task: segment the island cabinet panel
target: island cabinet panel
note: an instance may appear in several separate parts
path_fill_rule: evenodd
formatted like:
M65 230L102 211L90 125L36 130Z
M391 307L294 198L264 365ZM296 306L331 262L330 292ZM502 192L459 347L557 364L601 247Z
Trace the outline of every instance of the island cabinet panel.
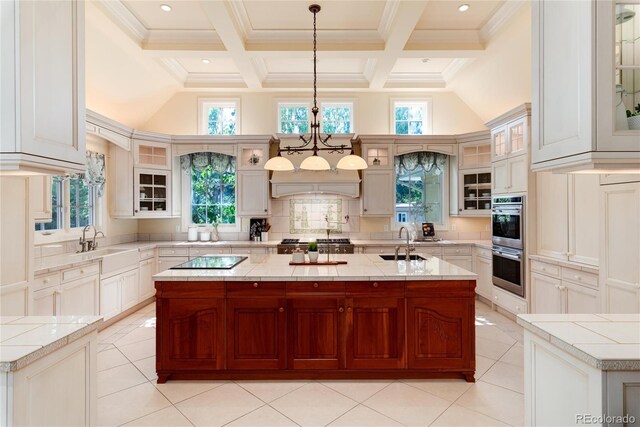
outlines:
M286 365L286 348L285 344L286 326L286 302L285 298L269 297L258 297L256 298L228 298L226 306L227 312L227 365L229 369L261 369L284 369Z
M287 321L288 369L339 369L344 367L344 298L334 297L315 297L309 298L300 297L288 299Z
M407 302L408 367L419 369L441 368L446 369L461 369L465 368L474 369L475 362L473 346L475 338L473 330L473 323L469 320L474 318L473 301L467 304L459 299L437 298L409 298Z
M347 299L347 369L396 369L405 367L405 298L375 297L371 298L357 297Z

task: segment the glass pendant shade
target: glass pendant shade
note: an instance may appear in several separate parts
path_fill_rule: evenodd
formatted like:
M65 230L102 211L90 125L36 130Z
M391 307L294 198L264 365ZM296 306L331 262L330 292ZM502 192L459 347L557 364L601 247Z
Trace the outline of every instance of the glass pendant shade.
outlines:
M366 169L368 166L365 160L361 157L354 154L351 154L341 158L338 162L336 166L338 169L349 170L357 170Z
M264 166L264 169L268 170L277 171L293 171L294 167L293 163L288 159L279 155L272 158L267 161Z
M318 156L314 154L314 155L308 157L304 159L300 165L300 169L307 170L317 171L326 170L330 170L330 166L327 160L322 157Z

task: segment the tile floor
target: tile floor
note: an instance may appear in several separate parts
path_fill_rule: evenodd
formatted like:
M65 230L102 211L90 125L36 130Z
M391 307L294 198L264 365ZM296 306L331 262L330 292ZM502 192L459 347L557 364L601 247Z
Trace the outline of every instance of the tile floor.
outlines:
M111 426L324 426L489 426L522 425L524 421L523 374L523 329L509 319L491 310L487 305L478 302L476 306L477 372L475 385L459 380L299 381L238 381L174 382L155 384L155 304L151 304L99 333L98 374L98 425Z

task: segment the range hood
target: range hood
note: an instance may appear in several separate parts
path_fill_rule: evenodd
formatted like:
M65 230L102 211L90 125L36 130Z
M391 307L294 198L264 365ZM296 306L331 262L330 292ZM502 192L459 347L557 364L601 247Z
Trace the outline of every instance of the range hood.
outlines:
M271 176L271 197L276 198L294 195L315 193L316 194L333 194L356 198L360 196L360 185L361 179L357 170L339 170L334 168L340 158L350 153L348 149L343 154L336 153L322 152L318 154L326 159L333 168L327 171L316 171L300 170L299 166L304 159L312 154L310 153L286 155L283 151L282 156L288 158L294 165L297 170L289 172L274 171ZM278 139L272 140L272 144L280 145L280 147L293 146L299 146L301 142L296 136L288 135L278 135ZM330 140L333 145L345 144L351 145L353 135L345 135L335 136Z

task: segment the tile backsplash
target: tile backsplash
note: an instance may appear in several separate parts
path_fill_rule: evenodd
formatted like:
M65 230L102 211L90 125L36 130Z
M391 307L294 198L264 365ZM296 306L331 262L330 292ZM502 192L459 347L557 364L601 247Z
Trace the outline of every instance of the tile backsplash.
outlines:
M327 228L336 233L341 233L344 219L342 212L342 200L338 199L289 199L289 233L294 234L325 233Z

